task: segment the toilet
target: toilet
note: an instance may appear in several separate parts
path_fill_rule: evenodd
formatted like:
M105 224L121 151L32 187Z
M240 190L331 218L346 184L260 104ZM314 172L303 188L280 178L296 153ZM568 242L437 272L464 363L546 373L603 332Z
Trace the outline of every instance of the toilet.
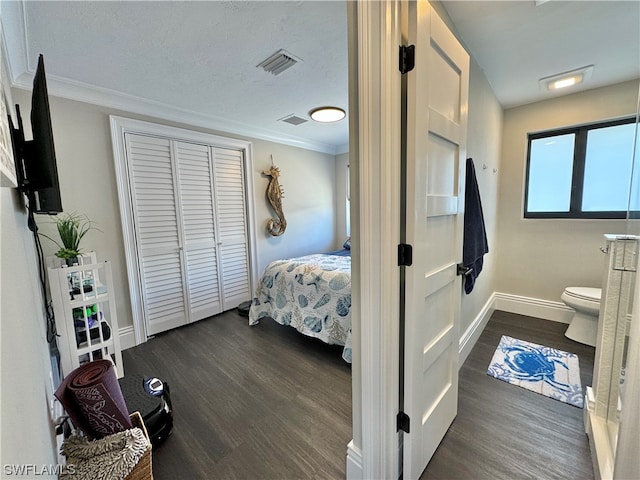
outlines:
M585 287L566 287L561 297L562 301L571 308L576 311L565 333L566 337L575 341L581 343L595 347L596 343L601 296L601 288Z

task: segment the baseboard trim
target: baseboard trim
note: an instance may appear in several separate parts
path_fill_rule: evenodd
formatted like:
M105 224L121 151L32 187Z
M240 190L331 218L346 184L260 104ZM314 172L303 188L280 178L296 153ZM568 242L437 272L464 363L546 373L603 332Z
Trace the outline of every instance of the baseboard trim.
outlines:
M119 333L121 350L125 350L136 346L135 334L133 326L127 326L119 328Z
M560 323L569 324L573 316L574 311L562 302L558 302L497 292L494 293L495 299L495 310L535 317Z
M461 337L459 341L459 367L461 367L470 353L488 322L491 316L496 309L495 304L496 293L494 292L489 298L479 313Z
M363 467L363 462L362 451L357 447L355 445L352 439L347 446L346 473L346 480L364 480Z

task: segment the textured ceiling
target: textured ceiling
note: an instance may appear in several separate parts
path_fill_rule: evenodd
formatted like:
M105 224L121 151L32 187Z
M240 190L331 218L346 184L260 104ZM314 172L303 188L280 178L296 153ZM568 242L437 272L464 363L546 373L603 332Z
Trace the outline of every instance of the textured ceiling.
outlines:
M349 118L335 124L321 125L310 120L307 113L321 104L348 108L347 25L345 1L211 1L181 2L163 1L121 2L91 1L22 2L0 2L3 30L14 86L29 88L39 52L44 54L51 94L229 132L274 140L328 152L347 151ZM440 2L449 15L456 31L485 74L503 107L510 107L548 98L553 94L539 90L538 79L590 64L596 65L590 81L573 90L559 91L555 95L621 82L640 77L640 1L548 1L537 7L534 1L455 1ZM303 60L276 77L255 66L281 48ZM292 114L310 121L297 126L279 120Z
M308 112L317 106L332 105L348 109L348 97L346 5L341 1L319 2L251 2L229 1L189 2L148 1L140 2L30 2L23 3L26 46L29 69L33 70L39 53L44 53L47 75L55 80L49 83L50 93L56 94L55 81L81 83L167 105L216 120L223 128L226 120L232 131L258 125L260 131L286 136L297 137L330 146L348 144L348 120L330 124L317 124L309 119ZM255 66L281 48L303 60L276 77ZM297 126L277 121L292 114L308 119L307 123Z
M639 78L640 74L640 2L636 0L626 1L548 1L537 6L534 1L455 1L441 1L451 18L465 46L484 71L500 103L506 108L541 100L562 94L585 90ZM581 86L555 92L543 91L539 88L539 79L583 67L594 64L592 77Z

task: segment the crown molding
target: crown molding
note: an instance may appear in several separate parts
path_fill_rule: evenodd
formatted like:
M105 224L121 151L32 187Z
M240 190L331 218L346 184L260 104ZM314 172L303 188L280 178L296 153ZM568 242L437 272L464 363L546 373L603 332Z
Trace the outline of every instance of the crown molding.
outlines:
M336 147L335 152L336 155L347 153L349 152L349 145L347 142L346 144L340 145Z
M33 75L35 69L31 69L29 65L27 51L27 38L26 17L23 1L2 1L2 14L0 17L0 26L2 34L2 53L7 69L8 77L13 87L17 76L16 72L26 72L31 71Z
M148 116L172 122L176 122L256 139L264 140L333 155L337 155L338 147L320 142L313 142L299 137L291 136L220 117L200 113L108 89L95 86L57 76L47 74L47 83L49 95L105 107L125 112ZM16 78L11 87L30 90L33 76L25 73Z

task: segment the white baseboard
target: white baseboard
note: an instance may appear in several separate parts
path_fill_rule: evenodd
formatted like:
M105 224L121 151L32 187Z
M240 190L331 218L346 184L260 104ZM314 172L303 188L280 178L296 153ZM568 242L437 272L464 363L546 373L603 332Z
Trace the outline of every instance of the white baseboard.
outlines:
M496 293L494 292L489 298L479 313L461 337L459 341L459 367L461 367L471 351L496 308L495 305L495 299Z
M125 350L129 348L135 347L136 345L134 330L133 326L127 326L119 328L119 333L121 350Z
M534 298L495 292L495 310L535 317L561 323L569 324L573 316L574 311L562 302L558 302Z
M346 470L346 480L364 480L363 465L362 451L357 447L355 445L353 440L351 440L348 445L347 449Z

